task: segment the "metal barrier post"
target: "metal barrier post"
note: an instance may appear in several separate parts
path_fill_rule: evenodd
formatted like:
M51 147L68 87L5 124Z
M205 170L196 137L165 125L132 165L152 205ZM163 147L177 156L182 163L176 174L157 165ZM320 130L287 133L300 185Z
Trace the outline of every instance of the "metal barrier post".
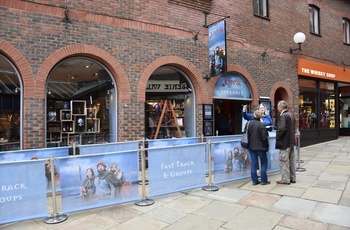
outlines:
M203 187L202 186L202 190L209 191L218 191L220 187L213 185L212 180L212 171L211 167L212 163L211 156L211 141L209 140L207 144L208 152L208 160L209 174L209 178L208 185Z
M145 148L145 138L142 138L141 143L141 148ZM146 178L144 182L146 186L147 184L148 186L149 182ZM143 183L142 180L139 180L138 183L140 185L144 184Z
M297 148L301 149L300 148L300 132L298 128L295 135L296 137L296 144ZM300 159L300 156L298 155L296 160L301 163L304 163L304 161Z
M54 165L54 155L51 154L50 157L51 176L51 180L52 186L51 185L52 191L52 195L53 209L53 213L51 216L44 219L44 222L48 224L53 224L60 223L64 221L68 218L68 216L64 214L58 214L57 212L56 193L55 188L55 184Z
M140 201L136 201L135 204L135 205L142 206L148 206L153 204L154 202L154 200L147 198L146 194L145 181L145 150L143 146L141 146L141 167L142 185L142 199Z
M297 158L298 166L296 167L296 171L301 172L307 171L305 170L307 169L300 167L300 163L302 163L300 159L300 132L298 128L296 132L295 136L296 134L297 146Z
M73 150L73 156L77 155L76 154L76 143L75 140L72 146Z

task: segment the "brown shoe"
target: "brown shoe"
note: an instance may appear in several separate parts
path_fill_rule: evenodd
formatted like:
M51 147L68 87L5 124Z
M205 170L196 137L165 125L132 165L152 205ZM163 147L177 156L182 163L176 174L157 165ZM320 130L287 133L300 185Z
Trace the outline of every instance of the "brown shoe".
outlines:
M281 184L290 185L290 183L282 181L281 179L280 181L276 181L277 184Z

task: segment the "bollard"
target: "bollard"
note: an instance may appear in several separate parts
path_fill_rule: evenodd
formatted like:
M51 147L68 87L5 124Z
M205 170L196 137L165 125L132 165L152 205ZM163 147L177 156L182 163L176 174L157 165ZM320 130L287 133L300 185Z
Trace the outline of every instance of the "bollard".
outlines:
M141 164L142 188L142 197L140 201L137 201L136 200L135 205L142 206L148 206L154 204L154 200L147 198L146 194L145 181L145 151L143 146L141 146Z
M207 191L218 191L220 187L213 185L212 180L212 171L211 167L212 163L211 156L211 141L209 140L207 144L208 152L208 153L209 175L208 174L209 178L208 185L203 187L202 186L202 190Z
M51 216L44 219L44 222L48 224L55 224L60 223L64 221L68 218L68 216L64 214L58 214L57 211L56 193L55 188L55 184L54 165L54 157L51 153L50 158L50 164L52 168L51 173L51 179L52 187L51 185L52 191L52 195L53 209L53 213Z
M296 134L297 150L297 158L298 166L296 167L296 171L301 172L307 171L305 170L307 169L300 167L301 160L299 160L300 158L300 132L298 128L296 132L295 136Z

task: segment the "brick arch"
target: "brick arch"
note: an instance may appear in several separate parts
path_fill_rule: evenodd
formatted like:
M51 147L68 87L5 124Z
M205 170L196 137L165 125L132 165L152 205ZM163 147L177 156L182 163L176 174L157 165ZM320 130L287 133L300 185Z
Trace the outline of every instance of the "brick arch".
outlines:
M140 101L145 101L146 97L146 88L147 82L155 70L160 67L166 65L175 67L179 69L185 73L189 78L194 87L196 94L196 103L199 104L203 103L205 90L197 90L200 89L205 89L206 85L205 85L201 74L195 67L192 63L182 58L175 56L166 56L157 59L148 65L144 70L141 76L139 84L138 92L138 96L137 96Z
M258 106L259 102L259 96L258 89L253 78L251 76L248 71L240 66L232 64L228 64L227 68L227 72L236 72L240 74L246 78L247 80L247 82L251 90L252 98L252 105L254 106ZM210 80L210 95L213 95L215 86L217 81L218 81L219 77L215 77Z
M277 106L274 104L275 100L275 94L277 90L282 89L284 90L282 92L281 90L283 100L285 100L288 104L288 105L292 106L292 101L293 103L292 96L292 90L291 92L290 87L287 83L279 81L274 84L270 92L271 104L271 106Z
M9 43L4 40L0 39L0 52L5 56L12 62L18 71L21 79L18 79L23 82L22 89L23 97L27 97L32 95L31 91L35 88L35 86L32 72L30 66L27 61L21 53L13 46Z
M111 73L118 87L122 88L124 90L118 90L118 100L123 101L130 101L130 87L128 79L126 74L123 68L119 62L112 56L107 52L99 48L93 46L82 44L75 44L77 45L68 46L60 49L53 53L47 58L38 71L36 88L39 89L36 93L37 98L43 98L45 94L45 84L47 80L49 73L54 66L58 63L64 59L69 57L80 56L89 57L93 59L98 61L107 67L107 68Z

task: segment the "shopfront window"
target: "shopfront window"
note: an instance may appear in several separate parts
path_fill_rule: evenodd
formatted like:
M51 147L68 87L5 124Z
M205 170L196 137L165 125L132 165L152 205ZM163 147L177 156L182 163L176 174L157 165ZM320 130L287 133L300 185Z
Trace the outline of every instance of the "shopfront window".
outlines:
M46 112L47 116L46 129L46 147L68 146L74 143L79 145L90 144L96 144L116 141L116 117L117 113L115 84L111 75L107 69L100 63L89 58L80 57L66 59L55 66L48 77L47 88Z
M303 79L299 79L299 126L300 130L318 129L318 125L317 118L318 118L317 114L316 87L316 81L312 80Z
M195 125L194 116L194 90L187 76L183 72L176 68L169 66L164 66L157 69L151 76L147 83L146 92L145 117L145 137L149 139L177 138L184 137L189 137L194 135L194 123Z
M321 114L320 121L320 128L323 129L334 129L335 127L335 111L336 113L335 104L335 98L334 93L335 95L334 87L334 83L324 82L321 81L320 84L320 116Z
M6 151L17 150L21 149L21 93L22 89L18 71L16 69L12 63L5 57L0 54L0 151Z

